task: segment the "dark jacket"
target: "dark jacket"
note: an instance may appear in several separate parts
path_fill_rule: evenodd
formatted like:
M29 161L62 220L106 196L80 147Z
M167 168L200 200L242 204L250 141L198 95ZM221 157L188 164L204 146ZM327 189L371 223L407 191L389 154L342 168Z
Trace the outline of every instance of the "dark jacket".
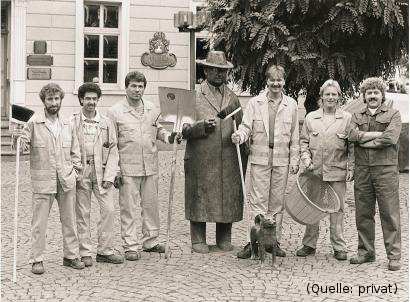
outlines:
M354 152L355 150L355 164L358 165L372 166L389 165L397 165L398 161L398 141L401 130L401 119L399 111L393 108L389 108L383 103L377 110L373 116L371 114L367 107L364 108L357 113L353 113L348 139L350 141L355 143ZM373 140L374 148L366 148L360 147L361 140L364 132L370 132L383 132L382 136Z
M232 119L222 120L216 117L217 113L227 106L240 107L240 103L237 97L228 87L224 85L224 93L221 107L219 106L206 81L201 84L196 97L196 115L197 121L189 126L184 128L183 135L187 139L187 143L184 161L185 173L185 215L187 219L192 221L230 223L242 220L243 216L243 198L240 173L236 149L230 138L234 130ZM204 120L210 118L216 118L216 126L212 133L206 134L204 126ZM241 149L243 166L246 167L247 160L246 144ZM243 112L239 111L235 116L237 127L241 123Z

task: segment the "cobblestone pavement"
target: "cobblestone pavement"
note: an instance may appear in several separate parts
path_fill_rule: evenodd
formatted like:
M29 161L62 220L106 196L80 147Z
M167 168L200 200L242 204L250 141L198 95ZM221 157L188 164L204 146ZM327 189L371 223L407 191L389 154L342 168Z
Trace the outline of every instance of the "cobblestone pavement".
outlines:
M235 255L246 240L246 222L235 223L233 230L233 243L237 248L232 252L215 252L205 255L191 253L188 221L184 217L184 193L183 150L178 153L171 241L172 257L167 260L157 254L143 253L141 260L118 265L95 263L92 267L78 271L62 266L62 251L61 228L57 206L53 205L48 222L47 245L44 264L46 271L42 276L33 275L28 261L30 249L31 191L29 184L29 161L21 161L20 175L21 179L19 208L17 284L12 283L13 243L13 213L14 205L15 163L3 161L1 169L1 257L1 301L325 301L408 301L408 174L400 174L400 189L403 251L402 260L403 268L398 272L387 271L387 259L383 245L379 217L377 213L376 243L377 259L373 264L351 265L346 261L339 262L333 258L329 239L328 218L321 222L318 248L315 256L304 258L296 257L296 251L301 245L304 227L285 215L282 247L287 251L287 257L278 259L277 269L271 270L270 265L261 268L256 260L238 260ZM160 186L161 238L165 239L171 156L169 150L159 154L160 174ZM357 245L357 234L355 229L352 184L349 184L345 214L345 237L348 245L349 257L355 253ZM120 234L118 201L116 207L117 212L115 226L115 248L122 253ZM95 250L96 246L96 224L99 217L95 201L92 206L92 236ZM215 224L208 224L208 243L214 244ZM307 285L317 283L318 294L307 293ZM295 176L290 176L288 189L295 183ZM340 286L348 286L348 293L340 293ZM386 292L391 284L390 293Z

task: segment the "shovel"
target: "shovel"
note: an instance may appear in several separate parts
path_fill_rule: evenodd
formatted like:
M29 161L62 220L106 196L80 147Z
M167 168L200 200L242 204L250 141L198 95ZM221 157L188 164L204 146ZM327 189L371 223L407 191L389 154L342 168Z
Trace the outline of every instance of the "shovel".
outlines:
M162 119L168 122L174 123L173 133L182 134L182 127L184 123L195 123L195 91L168 87L159 87L159 94ZM165 250L165 259L170 258L171 254L169 246L171 227L172 213L175 177L175 172L177 152L177 140L174 138L173 149L173 155L171 163L171 174L169 196L168 207L167 230Z

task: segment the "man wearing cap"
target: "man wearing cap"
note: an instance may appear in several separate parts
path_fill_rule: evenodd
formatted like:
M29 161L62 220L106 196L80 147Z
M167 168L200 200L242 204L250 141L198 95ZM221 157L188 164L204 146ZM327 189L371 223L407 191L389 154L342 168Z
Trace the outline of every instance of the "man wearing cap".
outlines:
M33 274L44 274L43 257L46 241L47 221L54 199L56 199L59 207L60 219L62 225L63 245L63 265L77 269L84 269L84 263L79 260L75 207L75 188L76 180L82 169L79 144L76 132L67 120L59 113L64 96L64 92L58 84L50 83L42 88L39 94L45 108L30 119L20 134L22 144L30 144L30 170L33 195L32 200L33 215L32 220L32 248L30 258Z
M399 110L387 107L385 103L385 96L386 86L380 78L368 78L361 84L361 90L366 107L353 114L348 139L355 144L354 148L355 154L355 177L354 190L356 209L356 225L358 233L358 255L350 259L350 264L359 264L375 261L375 206L377 201L386 252L389 260L388 269L393 271L400 270L401 246L400 213L398 158L398 142L401 130L401 119Z
M183 130L183 137L187 139L187 143L184 161L185 173L185 213L186 219L190 220L190 228L192 248L195 253L209 253L209 248L206 242L206 222L216 222L216 246L223 251L230 251L234 248L231 243L231 233L232 223L242 220L243 212L243 198L239 165L235 147L230 140L231 135L234 131L232 117L225 120L216 117L222 112L227 115L241 106L237 97L225 84L228 70L234 66L226 60L224 52L218 51L209 51L206 60L197 60L199 64L203 65L206 80L201 83L196 96L196 122L192 124L185 124ZM240 111L233 116L237 125L241 124L242 112ZM247 156L242 152L244 166L246 167Z
M119 188L119 199L121 226L121 233L126 260L131 261L139 260L141 256L141 243L138 237L137 228L137 207L141 203L142 229L142 251L164 253L166 247L158 241L160 222L158 200L158 154L156 140L160 140L165 143L173 143L175 136L178 141L179 139L175 132L171 133L158 123L160 112L154 105L143 97L147 83L145 76L141 72L133 71L127 74L125 80L126 98L110 108L107 114L114 124L118 145L120 173L114 180L114 185Z
M113 246L114 224L114 216L115 212L113 194L113 184L117 171L119 157L118 156L117 142L114 126L111 120L95 109L101 96L101 89L96 83L85 83L78 88L78 99L82 107L80 112L73 114L71 121L79 139L83 168L84 166L82 177L77 182L76 189L76 206L77 226L79 241L79 245L81 260L88 267L93 265L91 254L92 246L90 229L91 195L93 191L100 207L100 220L98 223L98 241L96 261L117 264L123 263L123 256L114 254Z

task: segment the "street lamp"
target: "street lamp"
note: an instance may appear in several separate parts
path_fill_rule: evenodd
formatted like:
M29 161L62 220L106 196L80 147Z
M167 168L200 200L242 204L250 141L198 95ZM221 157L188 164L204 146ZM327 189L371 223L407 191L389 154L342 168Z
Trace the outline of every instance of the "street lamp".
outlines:
M195 51L196 45L195 36L195 32L199 32L203 30L205 26L208 15L206 11L199 11L196 15L191 11L180 11L174 14L174 27L178 28L179 32L190 32L190 89L193 90L195 89L196 77L196 72Z

